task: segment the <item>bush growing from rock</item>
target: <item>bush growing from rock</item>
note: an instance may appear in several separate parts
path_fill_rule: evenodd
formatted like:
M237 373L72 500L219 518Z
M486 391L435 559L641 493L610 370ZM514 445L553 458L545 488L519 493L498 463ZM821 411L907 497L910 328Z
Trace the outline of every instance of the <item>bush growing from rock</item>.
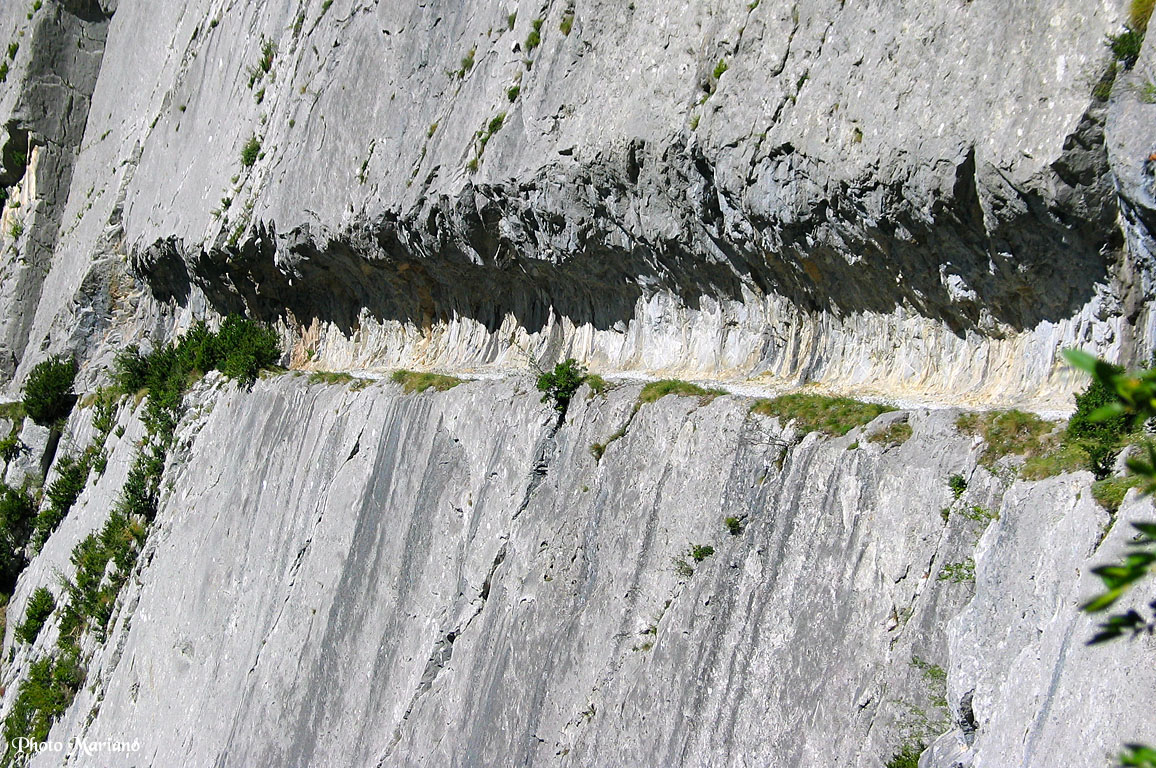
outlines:
M58 356L42 362L33 368L24 386L22 402L26 413L38 424L48 426L67 416L75 401L73 387L76 371L76 364L71 360Z

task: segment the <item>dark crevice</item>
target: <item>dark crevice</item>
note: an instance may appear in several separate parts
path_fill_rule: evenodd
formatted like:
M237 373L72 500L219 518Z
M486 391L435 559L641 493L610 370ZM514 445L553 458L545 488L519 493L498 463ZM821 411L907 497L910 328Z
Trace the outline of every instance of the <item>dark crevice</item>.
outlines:
M688 308L700 308L703 299L741 300L767 291L784 297L803 312L888 314L905 305L963 335L970 331L998 335L991 322L1020 331L1074 316L1108 278L1110 254L1120 238L1113 223L1117 209L1104 149L1102 115L1088 113L1047 176L1019 189L968 149L955 164L941 164L948 192L930 205L905 197L905 179L820 186L819 167L788 144L764 156L752 171L753 186L737 197L717 185L714 163L697 148L675 144L659 151L638 143L596 165L571 171L564 193L552 170L520 184L467 186L457 197L426 200L408 213L390 212L335 234L304 226L278 233L273 224L258 225L238 247L188 248L176 239L161 240L134 254L133 269L159 300L185 306L199 292L217 313L240 312L306 326L316 319L352 334L365 312L378 321L399 321L424 328L459 316L477 321L493 333L510 313L528 333L540 332L554 316L605 331L633 318L637 300L661 291L673 294ZM664 189L665 199L652 200L679 229L677 234L624 229L617 212L631 205L638 185ZM774 185L792 184L800 205L767 209L765 199L783 194ZM974 298L953 296L945 286L940 268L962 280ZM723 213L724 198L736 208Z

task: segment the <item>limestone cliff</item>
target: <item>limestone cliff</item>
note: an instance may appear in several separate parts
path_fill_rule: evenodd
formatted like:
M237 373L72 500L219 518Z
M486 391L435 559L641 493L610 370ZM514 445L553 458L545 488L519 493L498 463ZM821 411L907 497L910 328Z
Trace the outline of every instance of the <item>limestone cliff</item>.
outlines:
M13 395L36 363L57 353L79 360L81 392L94 391L118 350L170 340L195 321L241 312L276 327L290 370L243 389L213 373L195 386L158 473L161 499L129 563L102 564L96 582L125 581L99 608L111 621L75 635L81 677L50 730L55 743L131 740L140 750L96 757L76 746L35 756L33 765L215 766L882 766L903 750L923 751L922 768L1101 765L1126 741L1156 742L1152 637L1089 649L1094 622L1077 609L1093 590L1089 570L1124 550L1131 521L1154 513L1133 491L1114 515L1095 502L1086 471L1028 483L957 427L957 407L1011 404L1065 410L1081 381L1058 360L1073 345L1131 364L1149 360L1154 345L1153 52L1146 42L1133 69L1115 65L1105 39L1122 30L1127 9L1108 0L755 0L749 3L576 0L4 0L0 13L0 379ZM104 464L22 574L7 611L0 714L7 716L63 632L58 610L29 643L15 635L38 586L64 599L78 544L107 524L152 433L142 421L146 401L126 395L100 430L83 399L63 431L12 423L27 450L4 465L6 483L60 478L65 457L98 440ZM831 438L753 411L745 394L804 385L915 405ZM573 356L612 381L608 393L583 388L562 420L538 398L527 366ZM639 401L639 376L675 375L724 383L735 394ZM378 375L401 366L473 378L446 392L409 393ZM304 376L312 370L361 372L374 382Z
M1142 96L1151 56L1119 76L1106 102L1110 58L1104 36L1120 30L1125 11L1102 0L1051 0L1014 9L977 2L764 2L727 4L472 2L50 0L34 13L15 1L0 9L0 33L18 44L0 101L0 125L7 126L5 183L16 183L20 209L7 209L4 236L3 370L18 377L47 351L63 350L97 362L125 341L172 331L192 317L242 309L279 324L299 363L328 367L525 367L525 358L573 355L597 367L789 383L812 382L884 395L1065 405L1074 381L1056 361L1059 348L1077 343L1125 361L1146 359L1150 349L1150 131L1153 107Z
M583 389L560 428L549 408L508 382L468 383L442 394L405 395L397 385L377 384L357 392L289 375L259 383L251 395L219 384L200 387L168 468L162 507L135 575L121 594L107 641L94 645L87 686L52 733L56 739L139 740L141 749L104 765L684 765L881 766L904 742L942 737L928 766L1003 766L1096 765L1126 740L1156 738L1149 712L1156 701L1150 641L1087 649L1093 622L1075 609L1088 588L1079 575L1120 546L1126 526L1119 522L1101 545L1108 516L1090 497L1086 472L1036 483L1006 482L976 465L981 445L956 431L952 411L894 413L836 440L807 435L750 411L742 398L666 398L632 412L638 388L621 387L600 398ZM110 445L110 463L26 573L9 613L20 614L28 592L67 568L68 551L87 531L100 525L122 482L137 429L128 405L120 417L130 430ZM10 691L26 659L56 642L51 627L30 647L19 643L4 682ZM899 419L914 433L899 446L869 439ZM588 449L625 425L629 427L596 461ZM946 478L967 477L968 488L955 500ZM693 544L714 547L699 563L686 553ZM42 754L34 764L61 765L61 754ZM1124 520L1143 512L1134 500L1120 512ZM92 764L75 751L64 764ZM960 569L974 557L974 580ZM1130 696L1113 694L1126 679Z

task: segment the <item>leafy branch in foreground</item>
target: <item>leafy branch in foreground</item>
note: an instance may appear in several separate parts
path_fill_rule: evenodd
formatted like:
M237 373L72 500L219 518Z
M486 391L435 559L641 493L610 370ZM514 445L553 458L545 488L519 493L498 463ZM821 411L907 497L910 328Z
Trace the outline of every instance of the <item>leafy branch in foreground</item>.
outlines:
M1128 372L1081 351L1069 350L1064 355L1072 365L1087 372L1112 395L1109 401L1088 415L1089 421L1105 423L1122 418L1144 420L1156 416L1156 369L1134 372ZM1156 522L1137 522L1132 525L1137 531L1122 562L1097 567L1093 571L1105 588L1081 608L1088 613L1102 613L1112 607L1131 587L1150 573L1156 563ZM1126 612L1109 614L1090 643L1096 644L1116 639L1126 634L1137 634L1156 630L1156 619L1144 619L1135 609ZM1156 448L1148 443L1143 457L1130 457L1125 464L1140 481L1140 493L1150 495L1156 491ZM1156 616L1156 600L1150 606Z

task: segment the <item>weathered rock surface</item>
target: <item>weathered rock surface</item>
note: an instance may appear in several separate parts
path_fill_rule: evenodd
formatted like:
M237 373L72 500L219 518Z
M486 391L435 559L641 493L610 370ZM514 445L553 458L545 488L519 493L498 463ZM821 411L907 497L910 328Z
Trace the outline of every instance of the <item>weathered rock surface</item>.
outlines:
M1056 362L1062 346L1082 345L1125 360L1146 358L1151 347L1149 235L1138 190L1148 183L1148 131L1130 115L1144 109L1139 89L1118 87L1108 103L1093 94L1109 63L1104 36L1121 28L1121 10L1101 0L1049 0L1008 13L1001 5L951 2L764 2L675 9L661 3L379 2L375 0L239 3L90 0L47 4L29 20L19 3L0 10L0 33L21 41L0 111L11 145L27 139L32 148L18 212L40 211L6 252L7 281L0 302L11 369L58 349L99 362L128 340L169 332L189 317L243 309L280 323L299 363L331 368L391 366L522 367L526 357L575 356L603 369L641 369L728 378L756 376L952 401L1012 400L1065 406L1073 381ZM24 58L52 59L65 88ZM242 148L253 139L252 165L242 162ZM1136 72L1152 66L1147 47Z
M140 741L141 752L105 761L109 765L711 765L880 766L900 745L968 725L969 735L944 735L929 766L951 766L960 752L975 766L1095 764L1126 740L1156 738L1146 714L1156 702L1147 676L1123 698L1112 687L1150 673L1150 642L1121 643L1106 651L1083 648L1092 627L1077 611L1087 565L1119 546L1123 524L1096 550L1107 516L1091 501L1086 473L1009 486L975 464L979 446L955 431L950 411L890 414L839 439L803 438L735 398L666 398L633 412L637 388L623 387L597 398L581 391L561 428L535 393L512 381L470 382L443 394L404 395L396 385L378 384L357 392L289 376L259 382L252 394L202 387L165 476L165 500L137 572L121 596L109 640L93 649L88 683L51 737ZM70 547L107 514L135 441L132 423L124 438L111 444L110 464L23 577L11 611L66 561ZM899 447L868 439L896 418L906 418L915 434ZM945 481L954 472L968 477L967 492L955 501ZM974 559L976 582L941 576ZM10 705L26 650L4 679ZM627 424L597 462L588 449ZM699 564L685 553L702 543L715 550ZM999 513L986 529L983 515L963 513L976 506ZM727 533L724 517L740 518L742 533ZM61 756L43 754L33 764L59 765ZM1124 516L1153 512L1133 501ZM87 765L84 754L73 753L66 764Z

